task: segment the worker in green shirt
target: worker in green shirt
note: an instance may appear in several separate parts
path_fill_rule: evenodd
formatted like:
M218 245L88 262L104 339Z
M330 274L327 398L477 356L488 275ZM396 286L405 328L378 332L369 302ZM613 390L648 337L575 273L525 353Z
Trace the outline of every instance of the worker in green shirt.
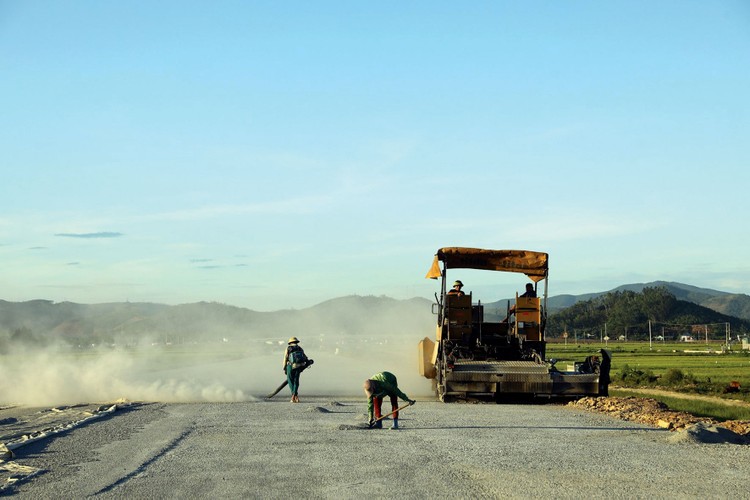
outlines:
M393 413L393 422L392 429L398 429L398 397L412 405L416 402L408 398L408 396L399 389L396 376L389 372L385 371L376 374L364 381L363 388L368 399L368 412L369 424L371 428L382 428L382 420L378 420L382 417L382 406L383 400L387 395L390 399Z

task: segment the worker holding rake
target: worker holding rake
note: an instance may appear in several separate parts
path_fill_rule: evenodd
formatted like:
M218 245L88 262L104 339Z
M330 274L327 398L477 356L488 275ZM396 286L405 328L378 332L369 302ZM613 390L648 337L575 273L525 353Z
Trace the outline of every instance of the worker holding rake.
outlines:
M387 395L390 399L393 418L392 430L398 430L398 423L399 409L397 404L399 398L413 405L416 401L408 399L408 396L399 389L396 376L389 372L385 371L376 374L364 381L363 388L368 399L368 415L370 428L382 428L382 406L383 400Z

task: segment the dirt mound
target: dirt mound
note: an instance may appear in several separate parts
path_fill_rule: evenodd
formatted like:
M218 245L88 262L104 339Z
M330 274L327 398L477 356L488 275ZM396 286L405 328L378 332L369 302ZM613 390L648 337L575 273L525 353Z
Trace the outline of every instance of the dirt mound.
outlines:
M621 419L645 424L674 431L689 429L703 429L692 434L705 434L705 429L714 428L721 428L729 431L746 439L750 439L750 421L730 421L720 422L710 418L698 417L688 413L671 410L667 405L651 398L629 397L586 397L569 403L568 406L604 413Z
M326 413L331 413L331 410L319 406L314 407L309 408L305 411L311 412Z
M749 444L748 438L738 434L726 428L714 425L707 425L704 423L700 422L688 426L683 430L674 433L670 435L669 441L673 443L689 442L696 443L712 443Z

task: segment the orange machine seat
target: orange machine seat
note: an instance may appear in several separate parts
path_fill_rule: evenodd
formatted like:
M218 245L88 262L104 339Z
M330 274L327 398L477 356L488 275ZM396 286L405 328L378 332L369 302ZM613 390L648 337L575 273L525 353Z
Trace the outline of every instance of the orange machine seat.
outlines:
M530 322L538 324L541 322L541 316L540 299L538 298L517 297L515 309L516 321L525 323Z
M472 301L471 294L463 295L445 295L445 320L448 327L448 338L452 340L460 340L471 333L472 315Z
M541 321L541 307L539 298L525 297L517 297L516 298L515 312L516 332L526 334L527 340L541 340L539 328Z

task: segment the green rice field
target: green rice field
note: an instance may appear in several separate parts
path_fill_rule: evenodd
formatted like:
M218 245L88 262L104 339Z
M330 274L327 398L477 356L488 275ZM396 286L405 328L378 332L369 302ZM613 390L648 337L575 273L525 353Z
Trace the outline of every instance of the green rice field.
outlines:
M557 358L560 369L576 361L581 361L587 356L597 352L604 347L612 353L612 370L613 376L625 366L643 371L649 370L658 376L663 375L668 369L678 369L699 379L725 385L732 381L739 381L742 387L750 387L750 351L742 351L738 345L728 351L722 351L722 344L687 343L655 343L649 347L649 342L619 342L606 345L594 342L586 344L574 344L547 343L547 358Z

